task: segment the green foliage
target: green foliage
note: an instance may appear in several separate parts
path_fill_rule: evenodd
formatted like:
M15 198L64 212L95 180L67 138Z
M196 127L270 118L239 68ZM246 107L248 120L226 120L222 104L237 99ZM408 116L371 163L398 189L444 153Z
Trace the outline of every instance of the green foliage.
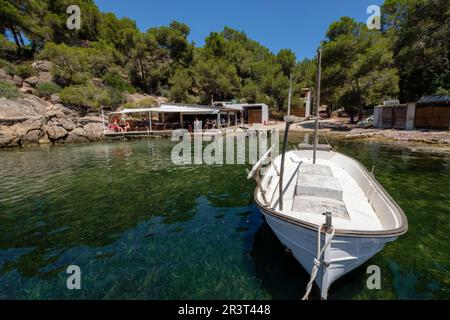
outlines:
M97 95L98 106L105 106L109 107L116 108L122 104L125 101L123 93L119 90L112 88L107 88L103 90Z
M198 83L201 88L200 94L202 103L209 103L212 97L216 100L225 100L233 98L237 94L240 87L240 81L235 66L231 65L224 60L214 59L210 59L208 60L199 62L196 67L196 71L198 79Z
M7 57L11 56L17 51L17 47L14 43L10 41L2 34L0 34L0 57L6 58Z
M0 79L0 97L4 97L8 99L11 99L20 97L20 93L16 86L15 85L8 82L2 81Z
M280 64L284 74L287 76L290 76L296 64L296 57L294 52L289 49L281 49L277 55L277 62Z
M142 100L134 102L129 102L123 105L123 107L128 109L145 108L154 107L157 103L157 102L154 98L150 97L149 97Z
M126 91L131 93L135 91L135 90L131 84L123 78L123 76L118 73L113 71L114 72L109 72L103 76L103 80L106 85L117 90L121 92L125 92Z
M109 88L104 89L102 88L98 88L91 84L86 85L79 85L69 86L62 89L59 94L62 102L69 105L86 107L89 108L99 108L100 106L115 107L119 106L124 100L122 93L115 89Z
M36 92L37 95L42 98L49 98L51 95L59 93L61 91L61 87L51 82L48 82L44 83L39 83L35 86Z
M194 71L191 69L177 69L169 81L170 85L169 98L176 102L193 103L197 101L192 90L194 86Z
M29 77L37 75L38 73L31 65L30 63L23 63L16 66L15 67L14 74L22 78L23 79L29 78Z
M113 56L110 52L93 47L94 48L89 48L71 47L64 44L60 45L53 43L47 43L42 51L38 56L42 59L46 59L52 61L54 64L52 71L53 76L56 82L60 85L64 86L76 84L77 85L85 84L89 77L100 77L107 73L109 68L113 67Z
M334 108L344 107L351 112L359 110L361 114L363 108L380 104L384 99L397 97L399 80L397 70L394 66L393 56L388 39L377 31L368 30L364 24L356 23L353 19L345 17L339 21L332 24L327 32L328 38L323 44L323 101Z
M5 60L1 59L0 60L0 68L3 68L7 74L12 75L16 74L15 73L15 66L9 62Z
M61 101L66 104L76 106L82 106L89 107L93 108L98 106L96 99L96 91L94 86L85 86L77 85L75 86L69 86L61 90L60 95Z
M385 28L388 32L389 38L393 45L395 64L399 70L401 98L406 101L415 101L423 95L446 91L450 90L450 13L448 0L386 0L382 9Z
M112 13L101 13L93 0L0 0L0 58L16 61L28 60L36 52L38 58L51 60L54 64L52 71L55 80L59 86L89 86L90 78L103 78L109 91L101 94L99 100L115 105L120 99L120 92L140 91L167 96L176 102L209 103L212 96L217 100L237 99L250 102L263 101L279 113L286 110L289 76L292 74L293 104L300 104L299 97L302 89L315 87L316 65L314 59L299 62L291 50L285 48L274 54L242 32L226 27L220 32L213 32L206 36L204 47L197 47L187 39L191 29L185 24L175 21L166 26L154 27L142 33L130 18L118 18ZM333 107L344 107L353 111L376 104L388 97L399 97L404 101L416 101L422 94L444 93L450 91L450 67L449 63L450 13L447 0L385 0L382 10L383 32L367 30L366 26L346 16L330 25L323 43L324 58L323 69L323 101ZM66 26L67 8L71 4L79 5L82 12L81 30L68 30ZM3 68L10 74L22 74L24 78L31 70L27 67L4 63Z

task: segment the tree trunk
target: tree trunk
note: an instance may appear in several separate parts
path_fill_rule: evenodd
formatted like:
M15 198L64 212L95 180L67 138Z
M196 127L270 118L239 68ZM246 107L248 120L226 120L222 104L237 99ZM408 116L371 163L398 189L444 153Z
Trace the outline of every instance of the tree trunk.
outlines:
M24 39L23 41L22 33L20 32L18 32L18 37L20 42L22 46L25 46Z
M141 76L143 84L144 83L145 77L144 69L142 60L143 59L139 58L139 62L141 71Z
M358 79L356 79L356 83L358 95L359 103L358 121L362 121L363 115L362 95L361 92Z
M363 107L361 103L360 106L360 107L358 115L358 121L362 121L363 119Z
M15 41L17 48L18 52L20 50L21 46L17 33L13 25L11 23L9 27L11 31Z

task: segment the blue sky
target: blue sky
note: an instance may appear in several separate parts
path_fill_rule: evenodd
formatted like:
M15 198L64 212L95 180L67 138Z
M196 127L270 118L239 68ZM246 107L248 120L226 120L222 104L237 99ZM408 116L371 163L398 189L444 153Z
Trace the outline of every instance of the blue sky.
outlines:
M168 25L171 21L175 20L188 24L191 29L190 40L201 46L209 33L213 31L221 31L225 25L245 32L249 37L261 43L275 53L284 48L290 48L295 52L299 60L313 57L330 23L337 20L342 16L350 16L361 22L365 22L369 16L366 12L368 5L381 5L383 0L307 0L224 0L220 1L208 0L94 0L103 12L113 12L119 17L129 17L136 21L139 28L143 31L155 26Z

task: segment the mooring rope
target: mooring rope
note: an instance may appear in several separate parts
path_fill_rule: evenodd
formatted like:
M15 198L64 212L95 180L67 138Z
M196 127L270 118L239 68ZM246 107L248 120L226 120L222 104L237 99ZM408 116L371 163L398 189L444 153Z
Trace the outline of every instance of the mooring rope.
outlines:
M321 129L321 132L328 146L330 146L333 151L337 150L330 144L330 143L324 130L323 126L319 121L319 125Z
M317 275L317 273L321 264L320 260L325 251L330 244L335 234L335 230L332 226L332 231L331 236L325 243L322 249L321 246L321 230L323 226L324 225L320 225L318 229L317 236L317 254L316 258L314 258L313 262L313 266L310 279L307 285L305 294L302 299L303 300L308 300L309 295L311 291L314 281Z

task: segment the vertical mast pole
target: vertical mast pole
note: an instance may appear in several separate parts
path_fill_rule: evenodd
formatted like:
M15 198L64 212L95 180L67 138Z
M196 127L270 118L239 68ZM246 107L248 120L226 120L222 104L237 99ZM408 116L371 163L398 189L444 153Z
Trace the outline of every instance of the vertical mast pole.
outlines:
M289 83L289 89L288 102L288 106L287 115L290 116L291 106L292 89L292 73L290 74Z
M314 139L313 160L313 164L317 163L316 162L317 145L318 141L318 127L319 115L320 99L321 79L321 49L319 49L318 52L318 64L317 85L317 89L316 110L316 115L315 126Z

